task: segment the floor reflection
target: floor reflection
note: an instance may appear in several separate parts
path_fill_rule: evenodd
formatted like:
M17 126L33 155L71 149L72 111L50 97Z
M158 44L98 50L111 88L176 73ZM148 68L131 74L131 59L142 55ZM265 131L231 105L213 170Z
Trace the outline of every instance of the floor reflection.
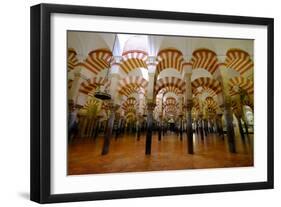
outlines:
M125 135L121 136L117 139L111 139L110 148L108 155L101 156L101 151L104 137L100 136L95 140L88 138L76 138L68 147L68 175L88 174L101 173L124 172L153 171L166 170L189 169L211 168L236 167L253 166L253 135L246 136L245 141L238 137L235 138L237 153L229 153L227 141L227 136L219 137L215 134L210 134L203 139L195 133L193 137L194 147L194 155L187 154L187 146L186 135L185 133L182 142L178 135L173 132L168 132L159 142L157 133L153 133L152 150L151 155L145 155L145 134L142 135L138 142L136 135Z

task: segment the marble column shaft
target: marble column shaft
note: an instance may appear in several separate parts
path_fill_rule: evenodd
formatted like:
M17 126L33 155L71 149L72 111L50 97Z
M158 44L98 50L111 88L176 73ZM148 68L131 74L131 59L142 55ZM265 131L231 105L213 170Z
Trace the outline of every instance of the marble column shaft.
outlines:
M114 125L115 117L115 113L117 109L117 106L113 104L111 104L110 109L110 116L107 122L107 128L105 133L103 147L102 151L102 155L104 155L108 154L109 150L110 141L112 134L113 127Z
M150 155L151 153L152 135L152 131L153 117L153 112L155 105L154 103L148 103L147 106L147 129L146 142L145 153L146 155Z

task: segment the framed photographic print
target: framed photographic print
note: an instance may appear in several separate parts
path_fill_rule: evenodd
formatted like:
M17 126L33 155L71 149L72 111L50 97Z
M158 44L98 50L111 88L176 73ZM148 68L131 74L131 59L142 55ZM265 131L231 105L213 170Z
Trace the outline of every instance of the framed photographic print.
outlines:
M273 188L273 19L269 18L234 16L126 9L46 4L31 6L31 200L41 203L61 202L188 194Z

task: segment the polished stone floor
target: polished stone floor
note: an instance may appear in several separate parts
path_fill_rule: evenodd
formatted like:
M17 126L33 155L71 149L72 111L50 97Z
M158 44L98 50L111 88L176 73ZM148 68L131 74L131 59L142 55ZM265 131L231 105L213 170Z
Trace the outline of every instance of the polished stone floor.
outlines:
M235 137L237 153L229 153L226 134L223 139L214 134L211 134L203 140L195 134L193 138L194 146L194 155L187 154L187 148L186 133L182 141L174 132L168 132L159 142L157 133L153 133L151 155L145 155L145 133L138 142L134 134L120 136L117 140L111 139L109 154L101 156L101 152L103 141L102 135L94 141L88 138L76 138L68 147L68 174L72 175L102 173L125 172L155 171L164 170L193 169L232 167L238 167L253 166L253 135L246 136L245 142L238 135Z

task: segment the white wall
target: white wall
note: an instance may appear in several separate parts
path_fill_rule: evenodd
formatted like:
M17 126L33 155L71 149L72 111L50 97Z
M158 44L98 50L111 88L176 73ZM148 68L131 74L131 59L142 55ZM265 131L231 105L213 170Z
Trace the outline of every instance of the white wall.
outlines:
M29 7L40 2L77 4L101 6L122 7L145 9L166 10L205 13L213 13L237 15L275 17L275 48L281 45L281 19L280 6L276 0L259 1L258 3L253 1L237 0L231 2L223 0L201 1L203 0L189 1L183 0L161 1L141 0L137 1L129 0L97 0L93 1L89 0L71 0L67 1L59 0L39 1L41 0L19 1L10 1L1 1L1 29L0 50L2 63L0 67L1 74L0 85L1 96L0 107L1 126L0 145L0 206L36 206L36 204L28 200L29 194L29 78ZM281 178L280 150L281 142L279 138L281 132L278 123L281 123L281 112L279 106L281 101L279 94L276 94L275 103L275 160L276 165L275 172L275 190L265 190L242 192L218 193L148 198L128 199L109 201L88 202L65 204L56 204L52 206L55 206L127 206L214 206L218 207L223 206L233 207L251 205L267 206L270 203L275 204L281 202L281 186L280 176ZM277 82L277 78L281 76L281 64L280 57L280 48L275 50L275 91L281 91L281 81Z

